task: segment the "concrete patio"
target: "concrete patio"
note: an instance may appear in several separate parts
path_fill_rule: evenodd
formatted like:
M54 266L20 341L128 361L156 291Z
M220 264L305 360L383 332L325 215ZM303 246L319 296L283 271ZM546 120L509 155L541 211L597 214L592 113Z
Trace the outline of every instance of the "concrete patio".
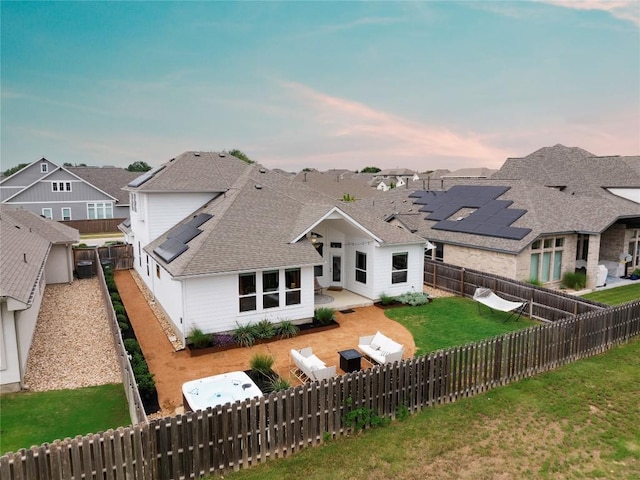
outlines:
M115 278L120 294L151 372L155 378L162 415L171 415L182 410L182 384L188 381L237 370L243 371L249 369L250 359L255 353L267 353L275 358L274 370L293 385L299 382L291 373L293 363L290 357L290 350L312 347L315 354L328 365L336 365L338 374L344 373L339 367L339 351L357 347L359 336L372 335L378 330L404 346L404 357L409 358L415 354L415 344L409 331L401 325L387 318L382 309L372 306L358 307L365 299L345 290L328 292L333 298L332 302L321 305L341 310L353 309L352 313L336 313L336 319L340 327L327 331L303 335L246 348L240 348L192 357L187 349L176 351L163 330L158 319L144 297L130 271L115 271ZM369 368L369 364L363 360L362 367Z

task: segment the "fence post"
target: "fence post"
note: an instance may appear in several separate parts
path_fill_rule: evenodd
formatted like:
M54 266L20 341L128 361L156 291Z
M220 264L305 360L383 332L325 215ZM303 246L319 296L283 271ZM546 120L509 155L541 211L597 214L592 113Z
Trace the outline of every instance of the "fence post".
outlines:
M465 280L464 281L465 270L463 267L461 270L461 281L460 292L461 296L465 296L464 288L464 284Z

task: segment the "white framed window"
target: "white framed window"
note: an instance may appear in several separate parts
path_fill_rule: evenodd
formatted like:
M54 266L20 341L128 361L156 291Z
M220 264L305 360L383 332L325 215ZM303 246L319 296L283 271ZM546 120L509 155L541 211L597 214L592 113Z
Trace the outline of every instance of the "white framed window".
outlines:
M43 163L40 164L41 168L41 173L47 173L48 171L48 164L43 162Z
M130 207L131 211L136 212L137 212L137 197L136 193L130 192Z
M263 304L263 309L279 307L280 301L279 283L280 271L275 270L273 271L266 271L262 273Z
M42 216L49 219L53 219L52 210L52 208L42 208Z
M294 269L285 269L285 303L288 307L288 305L297 305L301 303L301 268L296 268Z
M562 273L562 259L564 243L564 237L551 237L534 241L531 246L532 253L530 259L530 280L546 283L552 281L560 281Z
M62 209L61 207L61 217L63 221L72 220L71 213L71 208L67 207L63 207Z
M248 273L244 274L239 274L238 278L239 296L239 312L253 311L257 309L257 304L256 300L257 296L256 291L256 273Z
M102 203L87 203L87 217L90 219L108 219L113 218L113 204L109 202Z
M406 283L408 280L408 252L404 252L400 253L396 253L392 254L392 284L402 283Z
M72 191L71 182L65 182L59 181L61 182L51 182L52 191L55 192L70 192Z
M366 284L367 280L367 257L366 253L356 251L355 275L355 279L357 282Z

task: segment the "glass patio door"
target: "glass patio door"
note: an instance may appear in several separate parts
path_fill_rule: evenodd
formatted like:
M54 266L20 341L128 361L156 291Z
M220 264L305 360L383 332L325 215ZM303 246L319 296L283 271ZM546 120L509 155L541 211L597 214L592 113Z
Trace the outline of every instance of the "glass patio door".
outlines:
M331 286L342 287L342 278L341 274L342 268L342 255L332 255L331 260Z

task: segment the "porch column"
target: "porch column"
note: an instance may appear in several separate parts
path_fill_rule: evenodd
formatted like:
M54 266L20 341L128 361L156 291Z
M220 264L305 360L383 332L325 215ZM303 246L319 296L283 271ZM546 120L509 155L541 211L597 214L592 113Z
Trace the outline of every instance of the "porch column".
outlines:
M587 266L586 288L591 289L595 289L597 281L598 266L600 255L600 242L601 238L600 234L596 234L592 235L589 235Z

